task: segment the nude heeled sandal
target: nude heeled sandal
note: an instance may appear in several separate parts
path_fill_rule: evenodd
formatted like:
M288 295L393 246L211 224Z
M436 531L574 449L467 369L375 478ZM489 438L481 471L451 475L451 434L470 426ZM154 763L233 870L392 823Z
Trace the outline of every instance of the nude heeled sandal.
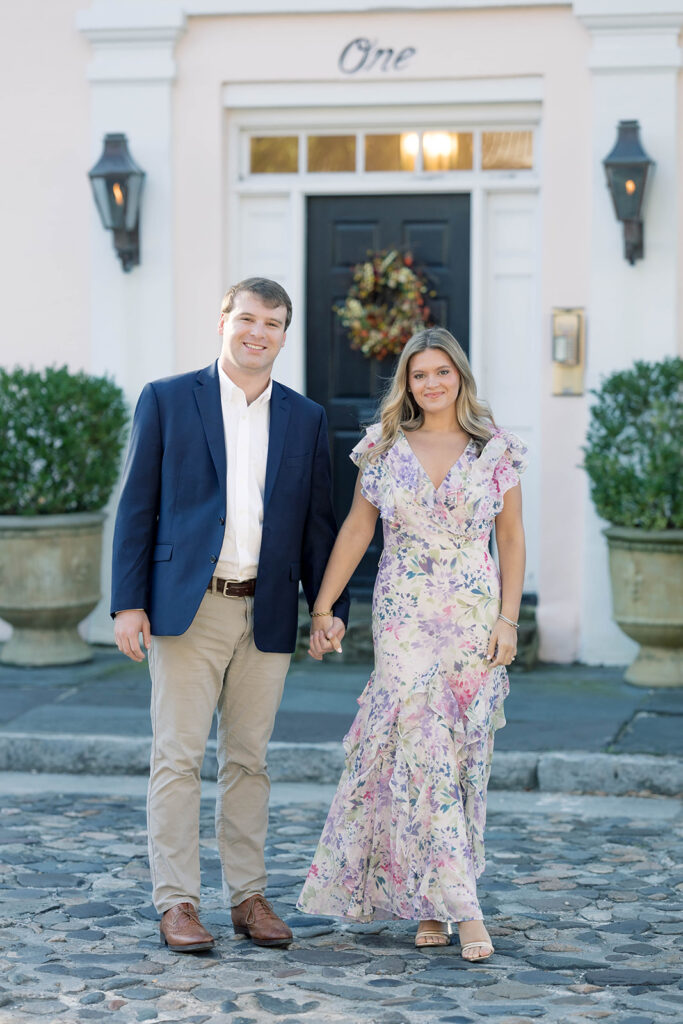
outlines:
M423 928L421 924L418 929L415 939L415 946L418 948L441 947L450 945L451 941L450 924L446 921L443 926L437 930L431 926Z
M468 942L461 946L461 955L464 960L473 963L489 959L495 951L493 945L489 942L485 940ZM478 947L486 950L485 955L481 955L474 957L468 957L463 954L467 951Z

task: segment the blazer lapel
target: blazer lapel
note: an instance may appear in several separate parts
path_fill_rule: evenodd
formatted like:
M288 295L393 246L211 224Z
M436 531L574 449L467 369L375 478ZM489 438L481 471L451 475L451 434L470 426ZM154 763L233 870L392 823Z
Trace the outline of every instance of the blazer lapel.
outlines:
M277 382L273 381L270 408L270 417L269 436L264 499L264 511L267 506L272 493L283 453L287 428L290 415L290 405L285 391Z
M205 433L206 439L217 474L221 496L225 501L226 493L226 458L225 441L217 363L215 363L197 373L198 386L193 389Z

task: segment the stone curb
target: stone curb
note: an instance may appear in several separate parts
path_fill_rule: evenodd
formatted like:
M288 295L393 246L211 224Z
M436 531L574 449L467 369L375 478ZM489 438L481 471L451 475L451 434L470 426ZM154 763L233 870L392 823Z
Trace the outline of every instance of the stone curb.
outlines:
M620 795L643 792L674 797L683 795L683 758L640 754L608 754L583 751L555 752L500 752L495 753L489 787L499 790L532 790ZM148 772L150 742L149 737L126 737L105 735L0 733L0 771L108 775L142 775ZM341 743L293 743L273 742L269 748L269 774L273 782L301 782L335 784L345 762ZM216 780L215 741L209 741L201 774L204 779Z

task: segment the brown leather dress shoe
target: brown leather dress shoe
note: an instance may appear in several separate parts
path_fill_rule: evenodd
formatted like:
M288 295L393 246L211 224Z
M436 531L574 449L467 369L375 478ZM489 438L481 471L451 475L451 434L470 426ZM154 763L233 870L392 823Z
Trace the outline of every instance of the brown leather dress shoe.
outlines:
M258 894L248 898L230 910L235 934L249 937L255 945L271 947L286 947L293 941L293 935L291 929L279 918L263 895Z
M162 915L160 926L161 940L172 950L176 952L196 952L211 949L214 944L214 938L201 924L196 910L193 904L189 902L182 902L171 908Z

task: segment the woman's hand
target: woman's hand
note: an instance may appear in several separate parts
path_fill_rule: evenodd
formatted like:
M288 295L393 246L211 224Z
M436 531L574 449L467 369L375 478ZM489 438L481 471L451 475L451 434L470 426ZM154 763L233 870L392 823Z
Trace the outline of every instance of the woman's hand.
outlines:
M330 616L316 616L312 621L308 654L316 660L322 660L323 656L334 649L337 653L342 653L341 641L345 633L345 627L343 621L339 618Z
M491 633L486 657L490 662L492 667L509 665L514 660L517 649L517 630L512 626L502 620L498 619Z

